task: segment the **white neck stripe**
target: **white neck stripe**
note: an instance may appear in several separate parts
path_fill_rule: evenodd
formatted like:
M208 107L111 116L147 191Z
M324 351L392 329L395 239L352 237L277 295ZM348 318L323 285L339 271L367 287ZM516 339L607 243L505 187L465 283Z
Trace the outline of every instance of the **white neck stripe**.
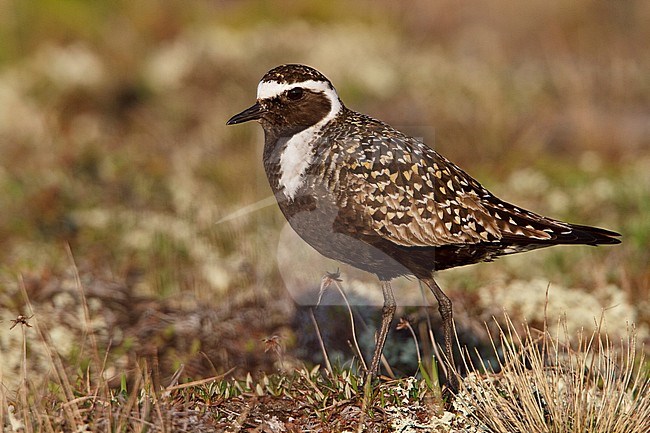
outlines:
M336 92L328 82L310 80L291 84L269 81L263 81L258 85L257 100L273 98L282 94L291 88L298 87L321 93L329 100L331 107L327 115L315 124L295 134L286 142L286 146L280 157L280 176L278 180L278 188L283 188L283 193L288 200L293 200L305 181L305 173L312 162L316 141L320 135L322 128L338 115L343 107L341 102Z

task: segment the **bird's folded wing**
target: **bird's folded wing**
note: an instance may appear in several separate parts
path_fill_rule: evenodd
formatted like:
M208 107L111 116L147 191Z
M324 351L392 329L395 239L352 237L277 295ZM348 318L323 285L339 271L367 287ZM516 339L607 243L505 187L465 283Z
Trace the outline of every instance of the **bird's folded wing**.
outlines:
M345 163L345 179L341 179L346 191L345 202L339 217L348 222L357 221L354 226L369 235L377 235L398 245L413 247L431 247L454 244L500 243L503 237L510 239L530 239L542 241L552 238L549 227L560 228L554 221L520 209L499 200L491 194L465 172L419 141L407 137L386 139L378 136L372 143L354 144L366 148L348 153Z

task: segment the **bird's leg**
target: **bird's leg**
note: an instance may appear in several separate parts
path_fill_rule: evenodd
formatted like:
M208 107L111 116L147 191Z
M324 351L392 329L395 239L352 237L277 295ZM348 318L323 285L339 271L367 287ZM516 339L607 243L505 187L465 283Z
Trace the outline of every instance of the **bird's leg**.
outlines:
M434 280L433 278L424 278L422 280L430 289L436 297L443 322L443 328L446 357L447 357L447 362L450 367L449 372L449 380L451 388L454 390L458 390L458 379L455 373L452 345L453 337L453 316L452 303L448 297L443 292Z
M376 338L376 344L369 371L368 372L370 376L377 376L379 369L379 365L382 353L390 326L392 322L396 309L396 305L391 286L389 281L381 281L382 290L384 299L384 304L382 310L382 321L380 330Z

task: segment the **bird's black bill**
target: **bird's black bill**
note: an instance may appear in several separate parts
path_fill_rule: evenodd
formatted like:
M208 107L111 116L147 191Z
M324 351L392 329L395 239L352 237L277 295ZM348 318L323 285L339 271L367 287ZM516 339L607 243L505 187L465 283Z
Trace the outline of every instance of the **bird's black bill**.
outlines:
M234 116L229 120L228 120L226 124L229 125L237 124L253 120L259 120L263 114L264 110L259 103L255 103L254 105Z

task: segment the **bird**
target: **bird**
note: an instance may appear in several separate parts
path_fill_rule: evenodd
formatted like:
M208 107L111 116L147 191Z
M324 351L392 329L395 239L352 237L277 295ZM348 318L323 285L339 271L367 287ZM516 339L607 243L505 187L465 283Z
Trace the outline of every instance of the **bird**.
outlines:
M430 289L437 301L442 323L446 361L453 362L453 305L434 279L434 273L441 270L493 260L501 256L562 244L618 244L620 234L606 229L568 223L540 215L499 199L463 170L420 140L403 133L384 122L346 107L329 79L315 68L299 64L284 64L269 70L258 83L256 101L252 106L229 119L227 126L257 120L264 131L263 164L269 183L280 209L295 232L322 255L376 275L383 293L382 321L375 339L375 349L367 373L372 378L379 373L381 355L397 308L390 282L399 276L415 277ZM452 389L459 383L452 377L450 381Z

